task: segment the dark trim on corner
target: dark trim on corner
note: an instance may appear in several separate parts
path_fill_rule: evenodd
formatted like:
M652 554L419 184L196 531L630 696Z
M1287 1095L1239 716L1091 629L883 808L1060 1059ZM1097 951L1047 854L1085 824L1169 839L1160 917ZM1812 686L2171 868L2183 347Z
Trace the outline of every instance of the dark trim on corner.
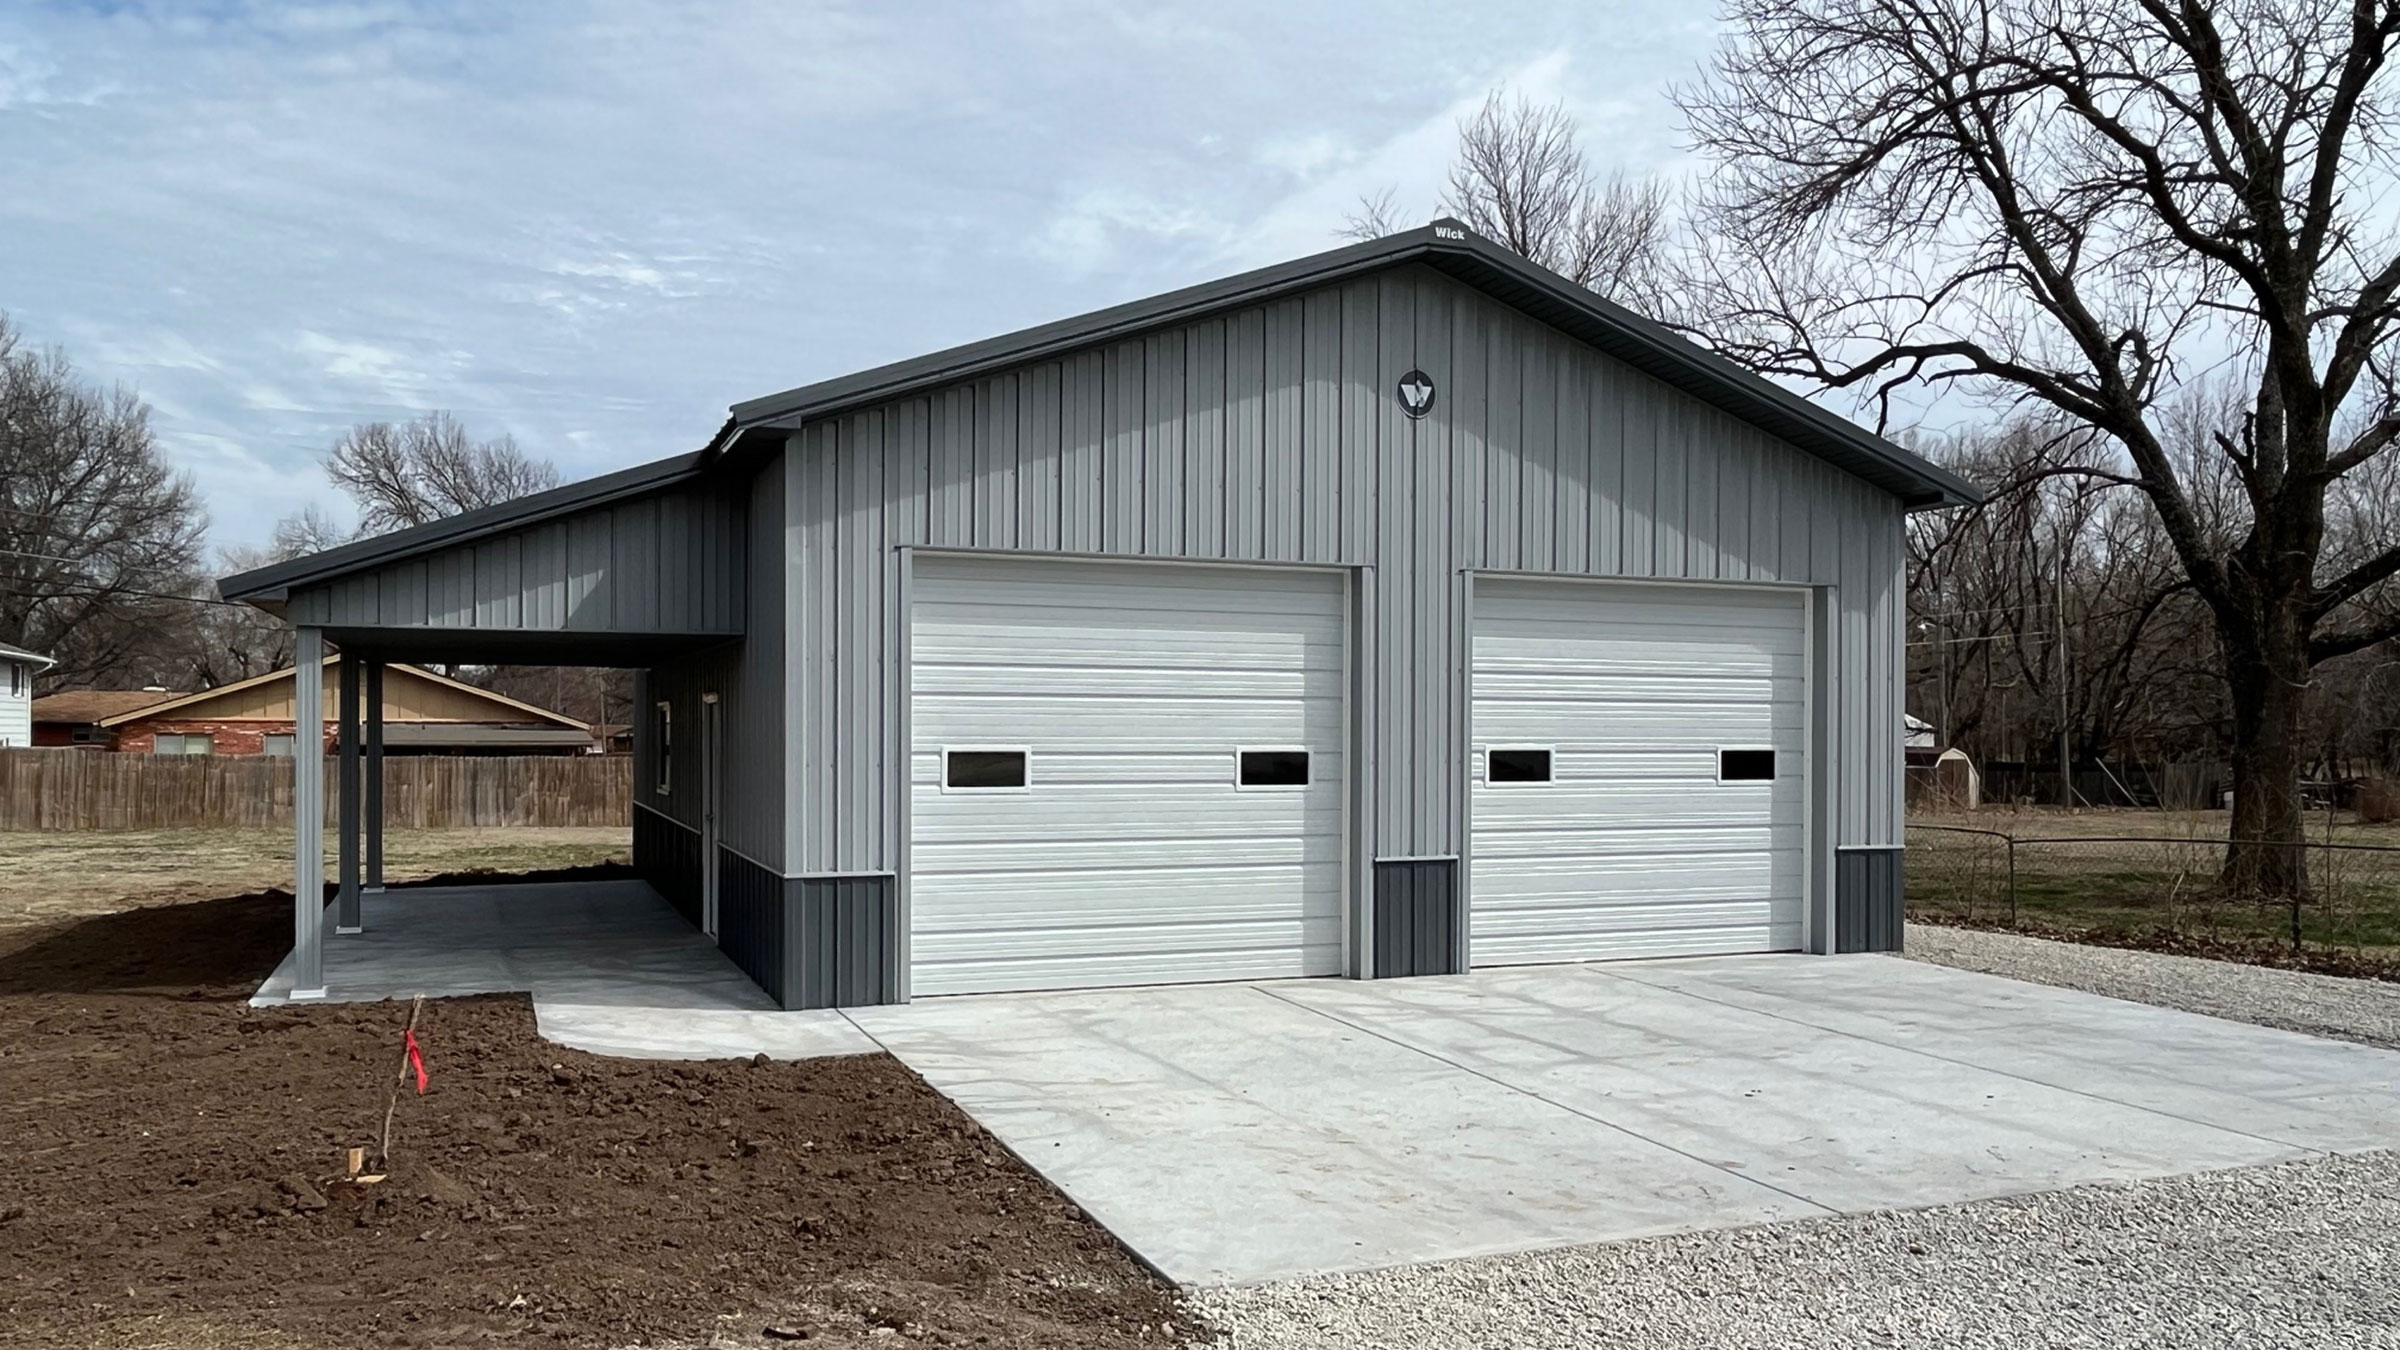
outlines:
M648 805L636 801L632 819L632 851L634 871L696 929L702 922L701 832Z
M866 1006L898 1001L898 920L895 882L889 874L782 876L721 845L718 850L719 947L785 1010Z
M1459 861L1455 858L1379 859L1374 864L1373 891L1374 976L1378 978L1458 973L1459 927L1462 918L1458 890Z
M1901 845L1838 847L1835 859L1835 952L1900 952L1904 946L1905 851Z

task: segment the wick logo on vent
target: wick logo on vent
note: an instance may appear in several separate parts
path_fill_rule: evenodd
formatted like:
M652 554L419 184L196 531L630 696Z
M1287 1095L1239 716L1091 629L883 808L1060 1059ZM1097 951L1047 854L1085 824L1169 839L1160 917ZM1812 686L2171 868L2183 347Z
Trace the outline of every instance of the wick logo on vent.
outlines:
M1412 418L1421 418L1429 412L1435 403L1436 389L1430 377L1420 370L1413 369L1401 378L1397 386L1398 398L1405 413Z

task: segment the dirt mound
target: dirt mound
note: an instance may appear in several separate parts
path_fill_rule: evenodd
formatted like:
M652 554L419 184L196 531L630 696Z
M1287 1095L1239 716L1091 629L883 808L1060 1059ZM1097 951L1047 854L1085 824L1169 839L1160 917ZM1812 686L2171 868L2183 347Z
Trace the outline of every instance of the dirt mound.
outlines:
M255 1010L239 1003L288 943L289 897L267 894L137 911L0 937L0 1249L0 1319L11 1345L449 1346L500 1340L600 1346L751 1341L768 1325L830 1345L1154 1346L1196 1334L1169 1292L1056 1192L898 1063L882 1055L793 1063L672 1064L603 1059L539 1041L525 1000L495 997L428 1002L418 1031L434 1074L430 1093L401 1097L389 1179L371 1186L343 1180L343 1149L375 1144L407 1009L390 1004Z

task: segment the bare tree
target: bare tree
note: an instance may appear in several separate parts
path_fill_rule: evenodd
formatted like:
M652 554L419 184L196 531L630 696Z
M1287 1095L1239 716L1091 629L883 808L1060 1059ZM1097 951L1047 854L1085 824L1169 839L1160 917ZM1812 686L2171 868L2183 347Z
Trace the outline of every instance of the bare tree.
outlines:
M1612 296L1646 298L1655 290L1657 265L1666 237L1666 192L1655 180L1633 180L1617 174L1596 180L1581 148L1575 125L1562 102L1541 106L1494 91L1476 114L1461 124L1457 154L1449 172L1443 207L1470 229L1579 284Z
M474 442L450 414L437 411L405 423L367 423L354 428L327 453L323 465L330 478L354 499L360 510L362 534L375 534L414 526L555 487L560 479L552 463L526 456L509 437Z
M2393 171L2394 100L2387 63L2400 22L2397 0L1733 0L1711 77L1680 95L1699 148L1717 162L1699 207L1704 241L1691 274L1698 325L1753 368L1855 392L1884 412L1907 390L1961 386L2009 403L2043 405L2097 434L2112 450L2106 462L2059 469L2142 494L2214 625L2231 704L2234 817L2230 847L2222 882L2246 894L2306 893L2298 790L2303 709L2316 666L2400 635L2387 584L2400 569L2400 543L2388 535L2344 557L2327 553L2327 503L2400 440L2391 351L2400 254L2383 197ZM2212 371L2240 381L2246 395L2193 446L2179 452L2168 427L2183 391Z
M1918 514L1909 520L1910 683L1912 708L1980 760L2045 762L2051 771L2016 788L2051 799L2062 769L2127 760L2187 760L2218 750L2222 682L2189 656L2207 641L2208 623L2153 515L2137 501L2056 467L2091 461L2098 453L2091 433L2054 417L2016 419L1994 433L1972 433L1925 450L1963 474L1996 488L1984 504L1956 512Z
M1387 187L1376 193L1361 195L1356 210L1346 216L1344 226L1340 232L1343 237L1364 241L1386 237L1407 228L1395 205L1396 189Z
M114 673L136 660L182 607L181 598L195 582L205 517L189 479L171 470L153 441L144 404L124 388L104 392L81 382L62 353L26 348L4 316L0 316L0 641L55 656L59 662L41 677L45 688L73 685Z
M1669 195L1661 182L1615 174L1596 178L1581 148L1575 125L1562 102L1541 106L1494 90L1477 113L1460 123L1458 143L1441 205L1443 210L1477 233L1575 282L1633 306L1656 311L1663 302L1663 262L1669 238ZM1344 236L1359 239L1380 238L1402 229L1391 188L1360 199L1359 208L1345 219Z

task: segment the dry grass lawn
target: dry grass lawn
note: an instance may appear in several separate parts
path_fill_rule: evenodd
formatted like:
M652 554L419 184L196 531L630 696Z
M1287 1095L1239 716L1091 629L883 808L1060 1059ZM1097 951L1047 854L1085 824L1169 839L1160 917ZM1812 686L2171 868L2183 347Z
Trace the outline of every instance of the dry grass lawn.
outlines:
M175 830L66 832L0 832L0 926L111 912L134 907L199 900L291 885L292 835L284 829L179 829ZM522 872L629 859L630 830L622 827L504 828L393 830L386 838L386 875L395 881L473 870Z
M1948 826L1991 830L2026 838L2136 837L2182 840L2220 840L2225 838L2231 813L2223 811L2173 811L2133 808L2080 808L2071 810L2044 806L1988 806L1972 812L1910 812L1909 825ZM2335 812L2329 826L2325 812L2307 815L2307 836L2311 841L2400 846L2400 822L2361 824L2350 811Z

